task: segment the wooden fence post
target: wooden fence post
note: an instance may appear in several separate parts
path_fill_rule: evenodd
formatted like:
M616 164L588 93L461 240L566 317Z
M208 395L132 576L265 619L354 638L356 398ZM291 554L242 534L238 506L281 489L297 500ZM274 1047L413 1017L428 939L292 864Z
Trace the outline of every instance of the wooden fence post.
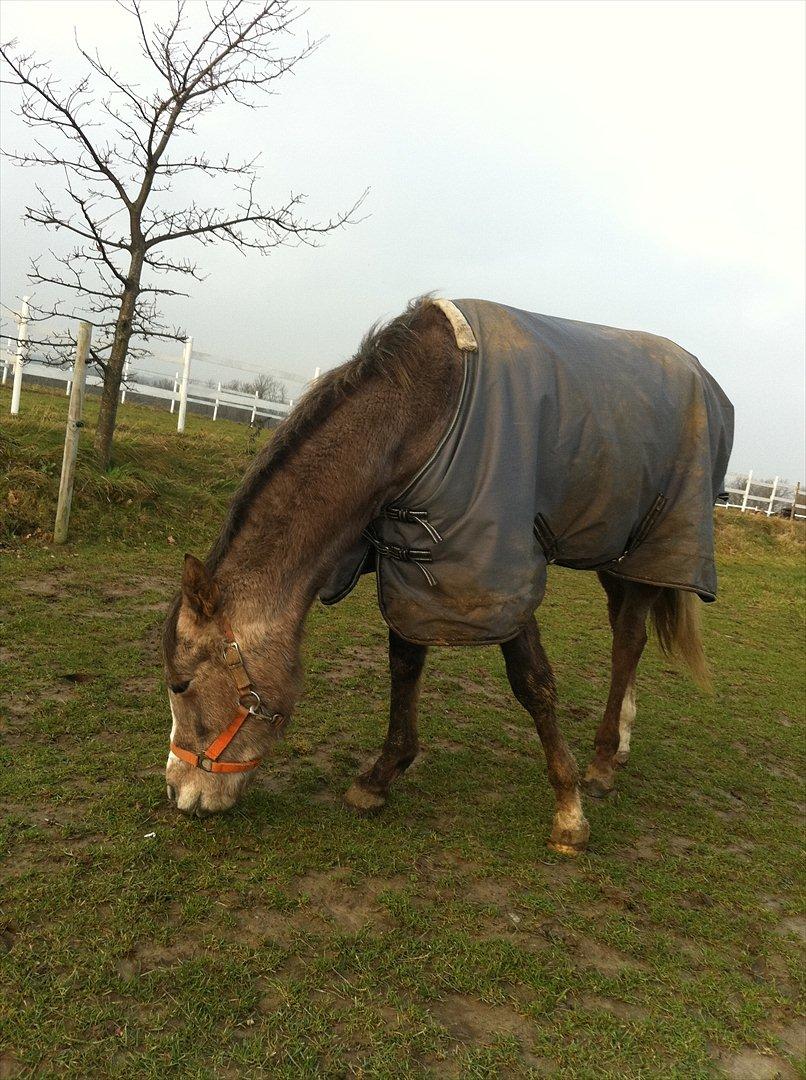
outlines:
M741 512L745 512L747 508L750 492L753 473L751 469L748 474L747 482L741 507Z
M190 365L192 350L192 338L188 337L185 341L183 356L183 365L179 401L177 431L181 434L185 429L185 425L187 405L187 399Z
M795 486L794 496L793 500L792 509L790 516L790 520L794 527L794 522L796 518L797 503L799 495L800 487L800 482L797 482Z
M27 355L29 303L29 297L23 297L18 320L17 349L14 366L10 414L15 416L19 414L23 365Z
M255 393L251 416L250 421L250 426L254 424L255 420L258 400L258 392L256 389Z
M77 347L69 406L62 467L54 532L54 543L61 544L67 540L80 428L83 426L84 389L86 373L86 362L89 352L92 328L89 322L81 321L78 326Z
M771 516L773 512L774 502L776 495L779 477L775 476L772 486L768 508L766 512L767 516Z
M222 389L221 381L218 382L217 391L212 418L214 422L217 418L217 416L219 405L219 397L221 393L221 387Z
M170 409L170 413L173 414L177 400L178 389L179 385L179 373L178 370L175 374Z

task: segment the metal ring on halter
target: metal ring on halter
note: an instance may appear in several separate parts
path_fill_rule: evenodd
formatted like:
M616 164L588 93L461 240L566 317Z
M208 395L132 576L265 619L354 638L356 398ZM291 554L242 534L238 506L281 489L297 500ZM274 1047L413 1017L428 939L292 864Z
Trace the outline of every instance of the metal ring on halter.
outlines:
M254 703L250 706L245 706L251 714L256 715L258 710L261 706L261 699L258 693L253 689L248 689L242 696L240 700L243 704L244 699L250 697L254 699Z

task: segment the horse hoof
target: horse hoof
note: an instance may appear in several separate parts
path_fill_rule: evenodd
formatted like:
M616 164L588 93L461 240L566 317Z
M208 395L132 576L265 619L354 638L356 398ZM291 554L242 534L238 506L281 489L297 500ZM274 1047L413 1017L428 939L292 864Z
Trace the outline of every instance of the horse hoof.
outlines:
M550 849L567 856L576 856L585 851L590 833L590 827L585 817L581 817L571 824L562 824L556 820L548 843Z
M355 782L346 793L344 797L345 804L358 813L366 815L376 813L382 809L386 801L383 796L372 793Z
M614 756L613 760L615 765L619 766L623 766L627 763L629 756L629 751L618 751Z
M584 778L582 785L586 794L593 798L602 800L608 798L615 788L612 782L608 783L600 777L594 776Z
M576 845L559 843L548 840L547 847L552 850L567 857L576 857L583 853L586 849L586 844Z

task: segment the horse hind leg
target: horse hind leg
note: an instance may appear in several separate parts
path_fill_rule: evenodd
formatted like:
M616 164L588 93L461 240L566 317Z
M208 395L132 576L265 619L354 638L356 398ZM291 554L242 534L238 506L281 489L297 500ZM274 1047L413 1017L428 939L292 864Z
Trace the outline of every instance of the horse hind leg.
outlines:
M619 745L614 757L614 763L620 766L625 765L629 757L632 730L637 710L636 699L635 673L625 693L619 716Z
M637 583L617 581L603 573L600 577L608 596L608 608L613 635L610 688L603 719L596 733L594 743L595 755L585 774L584 785L589 794L602 799L614 789L616 766L625 762L629 753L630 739L635 713L635 679L637 667L647 640L646 622L653 605L662 590Z
M623 765L627 762L630 751L631 734L636 714L636 673L634 672L623 699L619 716L619 745L613 761L618 765ZM611 631L615 634L618 615L626 592L625 581L605 572L599 572L598 576L607 596L608 615Z
M427 647L408 642L390 630L389 635L389 658L391 681L389 726L382 750L374 764L357 778L345 795L345 801L352 809L365 814L380 810L386 802L390 785L412 762L418 753L417 710L421 677L427 654Z
M558 727L556 719L556 690L552 671L541 644L537 624L533 619L527 628L515 638L501 645L508 677L515 697L532 716L546 756L549 780L555 792L556 805L549 847L563 854L576 855L586 848L590 830L582 810L579 787L579 775L577 765Z

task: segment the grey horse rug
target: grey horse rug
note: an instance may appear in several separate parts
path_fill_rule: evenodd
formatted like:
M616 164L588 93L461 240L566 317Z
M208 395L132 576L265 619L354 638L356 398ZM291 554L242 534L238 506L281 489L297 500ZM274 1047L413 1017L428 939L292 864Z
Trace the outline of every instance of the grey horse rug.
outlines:
M544 597L547 563L588 570L606 570L625 579L693 591L708 602L716 598L712 509L725 475L733 437L733 407L717 383L692 355L669 340L649 334L549 317L479 300L437 301L453 328L465 360L464 381L455 415L433 455L405 490L368 527L360 544L343 560L320 595L323 603L335 603L350 591L373 555L380 609L389 626L406 639L423 644L482 644L506 641L521 630Z

